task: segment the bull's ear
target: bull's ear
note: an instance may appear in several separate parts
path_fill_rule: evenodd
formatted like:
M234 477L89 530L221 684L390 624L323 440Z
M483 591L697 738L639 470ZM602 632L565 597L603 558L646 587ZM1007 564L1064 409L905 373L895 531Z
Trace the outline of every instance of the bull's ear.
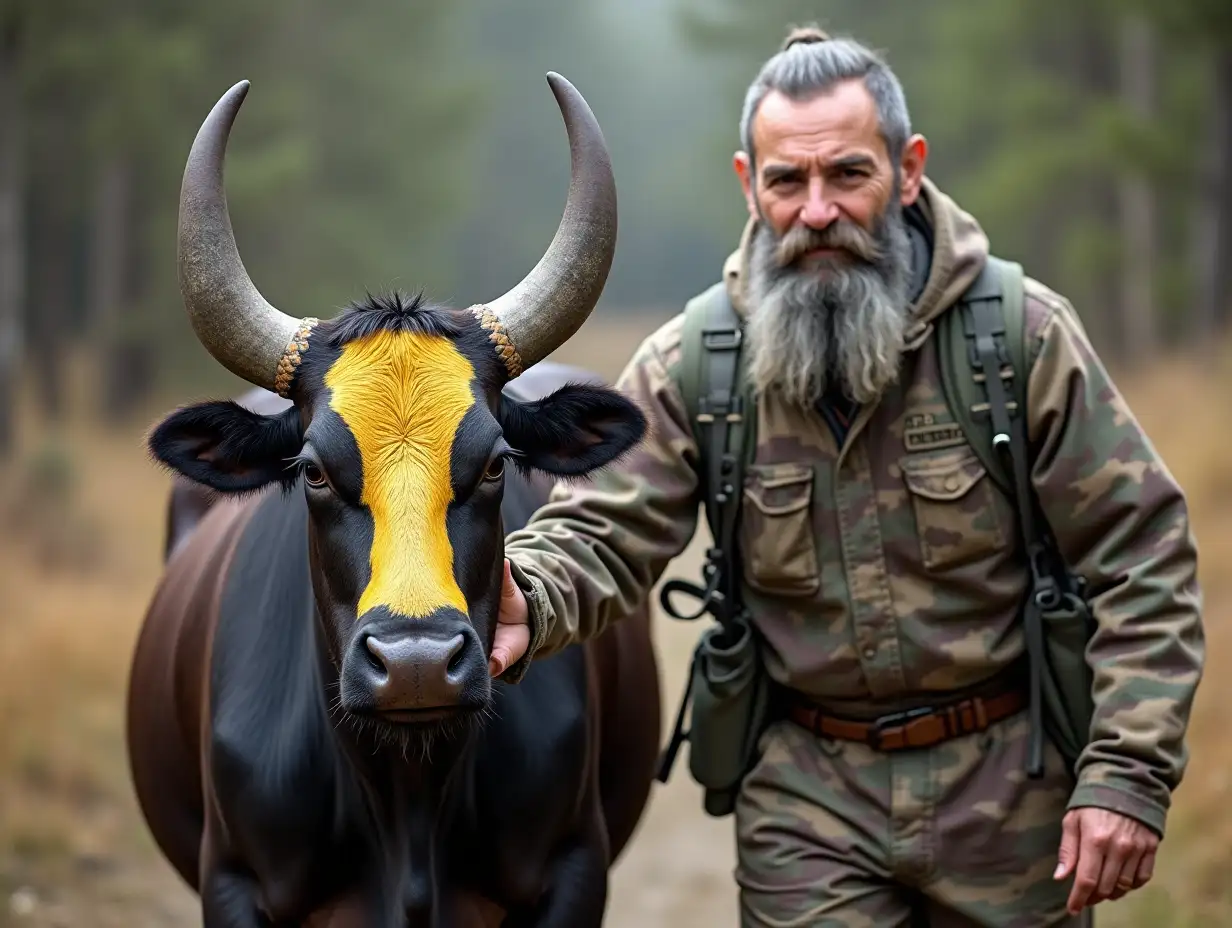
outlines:
M232 401L212 401L185 407L168 416L151 433L147 442L150 452L157 460L187 478L225 493L240 493L259 489L274 481L289 487L299 475L288 463L302 448L302 433L298 411L294 405L275 415L264 415L250 411Z
M646 430L646 418L637 406L616 390L601 386L570 384L537 401L521 403L502 394L500 420L506 441L520 453L518 465L560 476L581 476L610 463L628 451L642 439Z

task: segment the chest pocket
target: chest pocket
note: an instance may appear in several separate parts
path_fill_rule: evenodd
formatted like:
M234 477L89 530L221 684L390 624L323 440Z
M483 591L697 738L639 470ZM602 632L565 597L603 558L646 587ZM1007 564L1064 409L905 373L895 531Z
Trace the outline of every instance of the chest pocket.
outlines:
M741 510L740 541L745 580L754 589L777 596L809 596L816 593L820 585L820 574L812 515L812 503L814 492L814 467L799 462L748 466Z
M992 482L979 458L968 445L936 453L908 455L899 460L904 480L913 507L922 560L925 567L931 570L949 569L961 566L1004 549L1008 545L1009 530Z

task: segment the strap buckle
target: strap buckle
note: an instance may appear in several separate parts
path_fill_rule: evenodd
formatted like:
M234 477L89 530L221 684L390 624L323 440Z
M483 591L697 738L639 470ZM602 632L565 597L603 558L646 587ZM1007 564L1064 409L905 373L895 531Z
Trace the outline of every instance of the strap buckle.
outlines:
M1035 545L1027 552L1032 578L1033 586L1031 595L1036 606L1041 609L1048 610L1055 608L1061 604L1060 588L1056 579L1048 569L1046 561L1047 552L1042 545Z
M707 329L702 332L702 346L708 350L737 350L743 343L743 334L741 328L726 328Z
M888 729L901 727L916 719L934 715L936 710L932 707L920 707L914 709L891 713L879 717L870 724L868 734L868 744L873 750L882 751L882 739Z
M743 400L742 396L723 393L717 393L699 399L699 410L695 420L702 423L712 423L720 419L728 423L741 422L743 417Z

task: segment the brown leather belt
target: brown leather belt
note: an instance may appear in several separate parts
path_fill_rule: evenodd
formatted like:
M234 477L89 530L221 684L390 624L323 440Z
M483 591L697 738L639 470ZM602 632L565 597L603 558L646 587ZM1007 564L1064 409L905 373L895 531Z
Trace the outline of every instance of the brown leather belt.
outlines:
M990 696L974 696L941 707L923 707L885 715L871 721L857 721L824 714L819 708L795 701L789 708L789 718L815 735L864 743L876 750L889 752L917 748L926 748L960 736L983 731L994 723L1014 715L1028 706L1027 692L1020 688L1013 688L999 694Z

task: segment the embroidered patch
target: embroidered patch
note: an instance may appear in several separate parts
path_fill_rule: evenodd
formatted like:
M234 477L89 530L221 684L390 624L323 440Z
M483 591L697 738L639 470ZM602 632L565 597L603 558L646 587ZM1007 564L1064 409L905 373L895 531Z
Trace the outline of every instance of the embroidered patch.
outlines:
M914 414L906 418L904 432L904 447L909 451L933 450L967 444L967 438L960 425L953 422L937 422L936 417L931 414Z

